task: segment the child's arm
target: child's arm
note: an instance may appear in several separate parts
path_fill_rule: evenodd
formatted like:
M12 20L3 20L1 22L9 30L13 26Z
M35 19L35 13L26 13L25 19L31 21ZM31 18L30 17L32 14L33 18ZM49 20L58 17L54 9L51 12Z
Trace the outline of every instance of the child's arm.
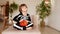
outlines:
M30 15L28 13L28 21L31 21Z
M20 14L19 14L12 19L17 22L20 20L17 19Z
M31 21L30 15L28 13L28 20L27 18L28 22L28 25L25 27L29 27L33 26L33 23Z

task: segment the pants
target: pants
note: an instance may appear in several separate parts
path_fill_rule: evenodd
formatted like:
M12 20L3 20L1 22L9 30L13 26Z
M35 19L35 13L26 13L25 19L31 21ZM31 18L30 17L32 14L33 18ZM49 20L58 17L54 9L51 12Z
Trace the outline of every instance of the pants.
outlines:
M14 24L13 27L18 30L26 30L26 28L33 27L33 23L28 23L27 26L25 26L23 27L17 24Z

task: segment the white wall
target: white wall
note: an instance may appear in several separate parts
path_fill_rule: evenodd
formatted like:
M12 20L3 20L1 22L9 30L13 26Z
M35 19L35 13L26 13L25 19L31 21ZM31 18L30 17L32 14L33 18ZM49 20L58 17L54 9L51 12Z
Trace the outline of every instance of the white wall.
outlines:
M53 0L51 1L52 3L51 15L49 17L49 21L48 25L53 28L59 31L60 31L60 3L59 5L60 1L60 0Z

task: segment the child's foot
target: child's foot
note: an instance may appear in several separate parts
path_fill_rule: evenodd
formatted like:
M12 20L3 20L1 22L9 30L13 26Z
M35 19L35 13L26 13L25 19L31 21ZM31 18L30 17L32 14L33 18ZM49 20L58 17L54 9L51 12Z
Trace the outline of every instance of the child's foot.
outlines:
M28 27L30 28L27 28L27 30L32 30L32 27Z

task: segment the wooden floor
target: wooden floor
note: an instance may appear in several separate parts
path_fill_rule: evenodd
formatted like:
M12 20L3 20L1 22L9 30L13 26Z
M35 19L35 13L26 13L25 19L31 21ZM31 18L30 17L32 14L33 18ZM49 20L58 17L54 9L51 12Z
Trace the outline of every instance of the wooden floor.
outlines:
M41 33L44 34L60 34L60 32L50 27L46 27L44 28L40 28Z

